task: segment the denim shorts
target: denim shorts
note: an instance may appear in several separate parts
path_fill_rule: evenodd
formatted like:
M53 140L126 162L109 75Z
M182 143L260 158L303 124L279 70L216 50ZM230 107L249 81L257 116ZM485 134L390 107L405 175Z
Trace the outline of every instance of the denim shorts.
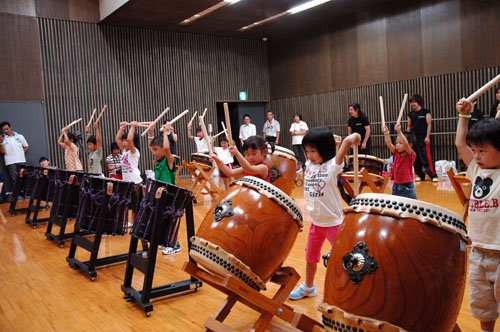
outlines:
M408 182L410 183L404 183L400 184L394 183L392 189L392 195L400 196L415 199L417 199L414 183L412 182Z

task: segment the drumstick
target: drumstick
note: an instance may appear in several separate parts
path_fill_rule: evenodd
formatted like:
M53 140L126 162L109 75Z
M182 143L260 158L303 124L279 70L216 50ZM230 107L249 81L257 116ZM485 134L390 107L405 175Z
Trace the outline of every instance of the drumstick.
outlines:
M214 139L223 134L227 132L226 131L225 128L224 130L217 134L213 136L212 135L212 139Z
M354 154L353 162L354 180L354 195L356 198L359 194L359 176L358 171L359 173L358 154L358 146L356 145L355 144L353 148Z
M485 93L485 92L496 84L500 81L500 74L498 75L483 86L467 98L465 99L470 102L471 102L475 100Z
M92 113L89 121L87 125L88 128L91 124L97 110L95 107Z
M498 118L496 119L500 118L500 107L498 110L497 108L497 113L495 117L496 118Z
M403 114L404 110L405 109L408 97L408 96L407 92L404 96L404 97L400 110L399 115L397 120L397 124L400 124Z
M97 124L102 116L107 107L107 105L104 105L104 106L101 111L98 117L95 122L95 124Z
M138 124L147 125L149 125L153 122L138 122Z
M193 124L192 123L194 120L197 114L197 111L196 111L191 119L188 123L188 127L189 127Z
M171 126L173 124L181 118L185 116L188 112L189 114L189 110L186 110L184 111L176 117L170 121ZM159 130L162 131L163 131L163 127Z
M171 109L168 107L153 121L141 135L142 136L143 136L148 132L150 128L154 127L154 126L157 122L161 120L161 118Z
M205 108L203 113L202 115L203 119L208 110L208 108Z
M205 125L204 121L203 116L199 116L200 125L204 136L205 141L208 147L210 155L214 154L213 153L212 145L210 144L210 140L209 140L207 131Z
M381 117L382 121L382 125L386 126L385 125L385 119L384 108L383 97L381 96L379 96L380 106Z
M82 118L79 119L72 122L68 125L65 127L69 128L79 122L82 121Z
M229 104L225 103L222 105L224 106L224 110L225 118L227 126L227 134L229 142L232 142L232 136L230 120L228 105Z

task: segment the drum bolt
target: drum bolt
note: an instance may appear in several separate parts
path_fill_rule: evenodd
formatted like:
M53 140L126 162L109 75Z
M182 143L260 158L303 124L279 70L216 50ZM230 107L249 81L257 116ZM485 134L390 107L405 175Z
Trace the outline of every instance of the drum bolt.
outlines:
M283 309L281 308L277 308L277 314L279 314L283 313Z

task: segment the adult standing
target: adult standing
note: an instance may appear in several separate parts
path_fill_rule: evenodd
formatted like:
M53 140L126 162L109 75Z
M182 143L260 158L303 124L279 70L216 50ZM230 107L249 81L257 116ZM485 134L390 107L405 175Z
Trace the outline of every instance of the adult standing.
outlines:
M290 130L292 137L292 145L294 153L298 160L298 168L300 169L305 164L305 160L304 149L302 145L302 140L305 135L309 129L307 125L302 119L301 114L297 113L294 116L294 121L291 125Z
M418 154L414 164L414 168L417 175L416 181L420 181L425 179L426 172L433 181L438 181L435 171L433 159L434 151L433 142L431 138L432 122L431 112L423 107L424 103L422 96L415 94L411 99L411 105L412 111L409 112L408 117L408 131L412 133L416 136L416 143L413 147L413 150Z
M273 144L277 145L279 144L280 128L280 123L276 120L274 118L274 114L272 111L268 111L267 114L267 120L264 125L263 131L263 135L266 141Z
M243 117L244 125L243 123L240 127L239 133L239 137L241 144L242 147L243 145L245 140L246 140L251 136L255 136L256 134L256 126L253 124L251 124L251 118L249 114L245 114Z
M178 136L175 131L173 127L169 126L169 129L167 129L167 133L169 142L170 150L171 154L176 155L177 155L176 145L178 138Z
M0 125L0 130L2 131L2 135L0 138L0 152L4 154L5 164L7 168L8 178L10 181L7 182L7 191L12 192L13 190L17 175L16 170L16 165L22 164L26 163L25 153L28 151L29 147L27 142L23 135L13 131L9 122L2 122Z
M478 107L477 104L477 100L472 103L473 107L473 111L470 115L472 116L469 118L468 129L469 130L478 122L484 119L484 116L482 112Z
M348 134L356 133L360 134L361 138L361 143L359 153L362 154L370 155L371 149L371 140L370 136L371 132L370 123L367 116L361 111L361 107L359 103L353 103L349 105L348 110L350 116L348 120Z
M497 109L500 103L500 87L497 87L495 90L495 101L491 107L490 110L490 116L491 118L495 118L497 113Z

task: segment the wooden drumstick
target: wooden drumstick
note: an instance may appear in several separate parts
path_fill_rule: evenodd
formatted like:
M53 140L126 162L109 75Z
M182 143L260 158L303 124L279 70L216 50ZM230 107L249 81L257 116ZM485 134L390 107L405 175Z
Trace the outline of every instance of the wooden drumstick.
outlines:
M224 130L217 134L213 136L212 135L212 139L214 139L223 134L226 133L226 129L224 129Z
M500 81L500 74L498 75L483 86L467 98L465 99L470 102L471 102L475 100L485 93L488 90Z
M68 125L65 127L69 128L74 125L83 120L82 119L82 118L79 119L72 122Z
M497 113L495 117L496 118L498 118L496 119L500 118L500 108L497 109Z
M379 96L380 105L380 109L381 115L382 125L386 126L385 125L385 121L384 106L383 97L381 96Z
M197 111L196 111L191 119L188 123L188 127L189 127L193 124L192 123L196 117L197 113Z
M404 96L404 97L400 110L399 115L397 120L397 124L400 124L402 119L403 113L405 109L408 97L408 96L407 92Z
M184 111L180 114L170 121L171 126L172 125L177 121L183 117L188 113L189 113L189 110L186 110ZM163 131L163 127L159 130L162 131Z
M354 154L353 161L354 181L354 195L356 198L359 194L359 173L358 154L358 146L356 145L355 144L353 148Z
M89 121L86 127L89 127L90 126L95 115L97 110L95 107L92 113Z
M107 107L107 105L104 105L104 106L101 111L95 122L95 124L98 124L99 121Z
M214 154L213 153L212 145L210 143L210 139L209 139L207 131L205 125L204 121L203 116L199 116L200 125L204 136L205 141L208 147L210 155Z
M205 108L203 113L202 116L204 118L208 110L208 108Z
M227 126L227 137L230 143L231 142L233 141L232 136L230 120L228 105L229 104L225 103L223 104L224 108L225 119Z
M150 128L154 127L157 122L161 120L161 118L171 109L168 107L153 121L141 135L142 136L146 135Z

